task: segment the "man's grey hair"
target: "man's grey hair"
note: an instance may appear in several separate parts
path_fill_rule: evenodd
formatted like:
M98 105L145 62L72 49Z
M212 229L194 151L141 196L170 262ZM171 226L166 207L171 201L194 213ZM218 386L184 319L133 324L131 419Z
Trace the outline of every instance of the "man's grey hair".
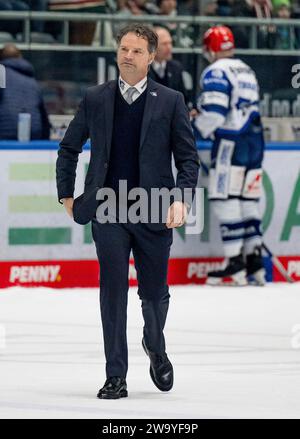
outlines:
M133 33L140 37L144 38L148 43L148 49L149 53L153 53L157 50L158 42L158 37L156 32L149 26L137 23L133 23L128 25L121 29L116 38L116 39L118 46L119 46L122 39L125 35L129 33Z

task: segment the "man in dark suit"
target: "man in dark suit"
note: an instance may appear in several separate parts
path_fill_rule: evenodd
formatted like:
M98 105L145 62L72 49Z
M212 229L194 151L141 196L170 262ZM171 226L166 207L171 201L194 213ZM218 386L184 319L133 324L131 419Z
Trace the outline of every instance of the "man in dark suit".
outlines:
M154 58L157 45L157 34L146 26L133 24L122 29L118 37L117 61L120 72L119 79L88 89L60 145L57 162L57 177L58 197L71 217L82 225L92 220L92 232L100 264L100 304L106 362L106 382L97 394L99 398L115 399L127 396L126 378L128 363L126 328L129 260L131 249L134 257L144 322L142 345L150 360L150 375L155 385L162 391L171 390L173 383L173 367L167 355L163 331L167 315L170 296L167 281L167 269L173 228L180 226L185 222L188 208L184 200L174 196L164 219L155 223L150 220L146 222L121 221L119 213L109 221L103 222L98 214L103 204L103 200L99 202L99 194L105 188L111 189L121 203L120 184L126 182L126 191L138 187L150 193L153 188L172 188L176 185L172 174L171 157L173 153L177 170L176 186L181 194L186 188L194 189L197 182L199 162L188 114L182 94L162 86L147 78L148 68ZM73 196L77 161L83 145L89 136L91 140L91 157L85 181L84 193L74 200Z
M154 29L158 36L158 47L156 53L155 58L150 67L149 76L157 82L168 87L181 92L184 96L186 104L188 103L188 91L185 86L183 79L183 72L184 70L182 64L178 61L172 59L172 52L173 46L171 34L166 28L160 27L155 27Z

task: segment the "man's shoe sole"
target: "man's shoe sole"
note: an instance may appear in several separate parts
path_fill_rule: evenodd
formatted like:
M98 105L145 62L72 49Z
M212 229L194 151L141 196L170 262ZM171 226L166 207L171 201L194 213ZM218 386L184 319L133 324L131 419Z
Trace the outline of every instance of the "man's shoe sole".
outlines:
M167 387L162 387L155 379L154 375L151 364L149 370L150 371L150 375L153 382L158 389L162 391L170 391L173 386L173 378L171 384ZM144 339L142 339L142 345L145 352L148 357L150 358L148 353L147 348L144 343ZM173 366L172 368L172 373L173 371Z
M119 399L124 397L128 397L128 393L125 389L124 391L122 391L118 394L110 394L106 393L100 394L97 395L97 398L102 399Z

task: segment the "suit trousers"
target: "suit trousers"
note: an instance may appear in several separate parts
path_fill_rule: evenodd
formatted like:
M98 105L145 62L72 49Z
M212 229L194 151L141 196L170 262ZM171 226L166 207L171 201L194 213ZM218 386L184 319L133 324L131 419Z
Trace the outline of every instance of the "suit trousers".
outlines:
M129 283L128 279L130 254L132 250L137 276L138 290L144 322L143 333L146 345L150 350L162 355L166 349L163 331L169 306L169 288L167 282L168 263L171 245L173 240L173 229L165 229L158 231L153 231L144 223L123 223L115 222L99 223L95 217L92 221L92 233L100 266L100 306L106 362L106 374L107 378L114 376L126 377L128 366L127 326L127 308Z

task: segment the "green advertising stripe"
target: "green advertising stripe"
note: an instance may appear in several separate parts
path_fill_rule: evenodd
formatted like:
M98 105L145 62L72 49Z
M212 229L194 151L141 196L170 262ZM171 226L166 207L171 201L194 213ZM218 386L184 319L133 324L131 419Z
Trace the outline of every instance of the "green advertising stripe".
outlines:
M23 195L17 196L9 196L9 212L14 213L38 213L49 212L47 213L56 212L62 212L63 207L58 202L57 198L54 196L49 196L45 195L39 196Z
M9 228L9 245L42 245L65 244L71 244L71 236L72 228L27 228Z
M55 179L55 163L11 163L9 169L9 179L12 181L33 181L40 180L38 181L47 180L51 180Z
M86 224L84 227L84 244L89 244L93 243L92 233L91 228L91 224Z

